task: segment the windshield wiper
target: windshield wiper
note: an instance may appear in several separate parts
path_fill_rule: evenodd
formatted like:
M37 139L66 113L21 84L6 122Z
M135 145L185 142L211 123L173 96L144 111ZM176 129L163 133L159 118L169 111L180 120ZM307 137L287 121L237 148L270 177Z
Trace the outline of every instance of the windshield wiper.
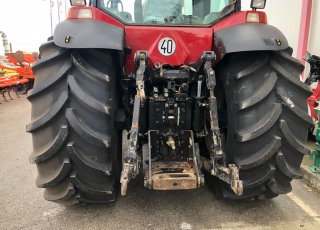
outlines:
M174 16L167 16L169 17L165 17L164 20L166 23L167 24L172 24L172 21L178 17Z
M190 24L190 25L194 24L199 25L197 24L202 24L202 19L197 16L193 15L183 15L184 19L184 24Z

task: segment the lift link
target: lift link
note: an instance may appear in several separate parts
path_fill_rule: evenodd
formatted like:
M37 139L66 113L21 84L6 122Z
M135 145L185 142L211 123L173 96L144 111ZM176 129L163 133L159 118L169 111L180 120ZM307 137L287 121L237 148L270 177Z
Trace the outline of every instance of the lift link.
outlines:
M141 99L141 100L145 100L144 80L144 75L146 67L147 59L148 61L148 56L147 51L137 51L135 55L135 62L138 67L139 67L136 73L136 79L137 95L139 95Z
M218 120L217 105L217 101L214 95L214 89L216 84L216 80L215 73L211 66L216 57L213 51L204 52L202 56L202 60L204 63L204 70L206 77L206 84L208 89L210 93L209 101L210 125L212 133L213 147L210 161L206 160L203 157L204 163L204 168L208 171L214 176L215 176L229 184L236 195L241 196L243 193L243 183L239 177L239 169L236 165L232 164L226 165L226 158L225 154L222 150L222 146L219 125Z
M129 133L130 137L128 149L123 157L123 166L120 179L121 187L121 195L125 197L127 190L127 185L131 178L135 178L139 171L139 160L137 152L137 146L139 135L139 121L140 105L141 101L145 100L144 79L144 74L146 66L147 60L148 54L147 56L147 51L137 51L135 58L136 63L139 68L136 73L136 79L137 95L135 96L132 123L131 129Z

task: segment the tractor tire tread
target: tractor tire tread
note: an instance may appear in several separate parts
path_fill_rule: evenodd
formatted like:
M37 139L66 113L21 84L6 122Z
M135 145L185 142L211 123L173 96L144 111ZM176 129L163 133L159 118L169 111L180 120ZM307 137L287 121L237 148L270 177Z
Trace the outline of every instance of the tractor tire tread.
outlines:
M237 105L238 111L245 109L254 105L259 102L263 99L268 95L270 94L274 87L276 83L277 79L277 76L273 71L270 75L270 76L254 94L249 98L243 101L239 102L238 103Z
M117 154L119 150L118 141L118 132L114 129L113 120L113 114L117 106L116 102L115 71L112 57L106 50L102 51L91 49L83 49L73 50L57 47L52 40L41 45L40 50L41 58L33 68L35 75L35 88L29 93L28 98L32 105L32 120L27 126L27 131L33 134L33 151L29 158L30 162L36 164L38 172L36 180L36 187L44 188L44 199L65 205L71 205L75 203L97 203L115 201L117 193L117 188L120 181L119 166Z
M300 165L304 155L309 155L310 151L307 144L307 134L308 128L313 122L307 112L307 100L311 92L309 87L300 81L300 75L303 70L303 64L292 57L292 48L281 51L266 51L231 53L220 66L219 72L225 89L228 109L228 134L225 148L227 159L227 164L235 164L239 166L240 179L244 185L244 192L242 196L235 195L228 184L220 181L215 190L217 195L234 199L270 199L282 194L290 193L292 189L290 182L294 179L299 179L302 175Z
M35 163L39 163L48 159L54 155L54 153L58 151L62 146L66 139L68 135L68 127L66 126L62 126L60 131L58 135L50 146L43 151L39 152L32 152L32 153L29 158L30 163L34 164Z
M29 100L33 98L32 97L42 92L52 85L59 81L69 70L71 67L71 63L70 61L66 61L63 66L48 80L34 88L28 91L28 98Z

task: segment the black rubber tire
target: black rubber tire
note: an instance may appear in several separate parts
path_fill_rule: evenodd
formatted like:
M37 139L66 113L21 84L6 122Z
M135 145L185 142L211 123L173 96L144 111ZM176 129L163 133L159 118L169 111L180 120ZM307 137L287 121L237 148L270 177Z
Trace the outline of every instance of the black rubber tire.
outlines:
M305 67L299 61L292 57L292 48L281 51L247 52L234 53L227 57L221 68L220 74L225 90L228 114L228 130L226 146L227 163L234 163L240 167L240 178L244 184L244 192L242 196L235 195L228 184L220 181L216 188L217 196L237 199L250 198L266 199L275 197L281 194L289 193L292 189L290 182L303 176L300 167L303 156L310 154L307 142L308 127L313 124L311 117L307 114L307 99L311 94L310 88L301 82L299 76Z
M41 59L37 62L33 68L35 79L34 89L30 90L28 94L28 100L32 103L31 121L27 126L27 131L32 133L33 145L33 152L30 157L30 163L35 163L38 170L36 185L40 188L45 188L44 195L46 200L67 204L71 204L79 202L86 203L115 201L119 182L119 161L118 156L121 139L114 127L113 120L113 114L117 106L116 93L115 70L111 56L107 52L91 49L73 50L57 47L51 39L40 46Z

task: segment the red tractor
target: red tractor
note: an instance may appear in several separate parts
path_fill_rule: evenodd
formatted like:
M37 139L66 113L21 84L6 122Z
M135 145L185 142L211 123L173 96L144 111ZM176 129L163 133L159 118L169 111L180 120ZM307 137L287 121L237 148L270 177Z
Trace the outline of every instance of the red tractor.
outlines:
M276 28L267 24L266 13L256 10L265 8L266 0L251 0L251 11L241 11L241 0L91 0L87 6L85 0L72 0L67 19L56 26L54 36L40 46L41 59L32 67L36 77L34 87L27 95L32 104L31 121L27 126L27 131L32 133L34 149L29 160L37 165L38 175L36 182L37 187L45 188L44 199L64 204L109 202L115 200L119 189L122 195L129 194L128 183L136 178L149 189L162 190L195 189L212 180L216 196L237 199L267 199L291 192L291 180L301 178L300 164L304 155L311 154L307 144L308 127L314 123L307 112L307 99L311 94L310 88L298 79L305 66L291 56L292 52L284 35ZM122 145L122 130L129 130L126 146ZM139 174L144 176L135 178Z

